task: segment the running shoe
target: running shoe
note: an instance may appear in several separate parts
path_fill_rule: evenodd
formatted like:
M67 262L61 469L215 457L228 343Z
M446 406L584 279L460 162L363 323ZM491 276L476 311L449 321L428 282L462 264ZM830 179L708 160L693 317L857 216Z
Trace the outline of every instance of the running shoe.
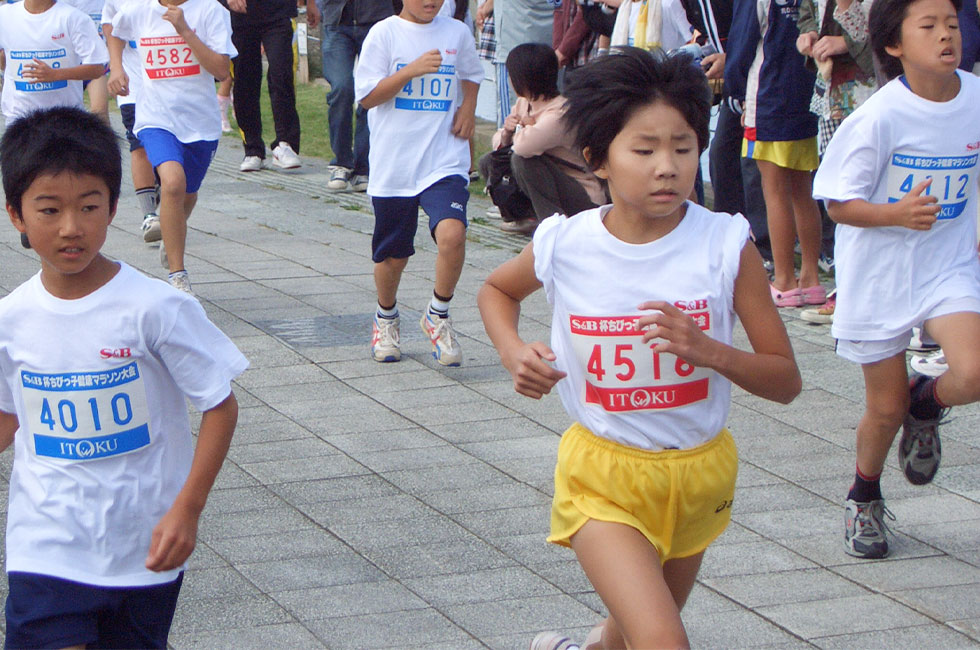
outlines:
M567 637L557 632L551 631L540 633L534 637L529 646L529 650L579 650L580 646Z
M145 215L141 226L142 238L145 243L150 243L160 241L162 237L159 216L150 212L150 214Z
M273 164L283 169L292 169L301 167L302 163L300 158L288 143L284 142L281 142L273 149L272 154Z
M927 342L923 340L923 330L918 327L914 327L912 337L906 349L911 352L926 353L935 351L939 349L939 345L934 342Z
M368 175L362 174L354 174L350 181L350 187L353 192L366 192L368 185L369 179Z
M188 273L185 271L178 271L168 276L169 283L175 288L186 293L194 295L190 284Z
M892 520L896 520L894 516L884 505L884 499L879 499L861 503L848 498L845 502L845 527L844 540L845 552L853 556L868 559L877 559L886 557L889 552L887 534L890 530L884 520L886 516Z
M372 331L372 357L379 362L398 362L401 356L399 340L400 336L399 327L400 319L396 317L391 319L385 318L380 318L375 314Z
M910 413L906 415L898 448L898 457L899 465L908 481L915 485L925 485L932 481L939 468L941 457L941 444L938 429L941 420L949 410L944 408L935 419L918 419ZM915 374L910 380L910 391L929 379L925 375Z
M916 372L931 377L937 377L945 373L948 369L948 365L944 353L941 349L929 354L913 354L910 361L910 366Z
M832 324L836 305L836 289L828 294L827 301L821 306L816 306L804 309L800 313L800 318L807 322L822 324Z
M239 170L243 172L250 172L263 170L264 162L261 157L252 155L245 155L239 166Z
M326 185L327 189L336 191L347 190L352 171L346 167L334 167L330 178Z
M427 308L421 317L420 324L422 330L431 341L433 349L432 355L440 365L457 367L461 365L462 355L451 320L448 316L444 318L431 314Z

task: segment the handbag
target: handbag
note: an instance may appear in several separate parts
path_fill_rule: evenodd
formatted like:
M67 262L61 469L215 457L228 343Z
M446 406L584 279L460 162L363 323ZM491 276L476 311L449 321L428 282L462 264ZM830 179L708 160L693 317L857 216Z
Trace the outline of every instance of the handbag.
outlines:
M530 218L536 218L530 198L518 186L512 175L510 159L513 148L508 146L490 152L490 172L487 181L487 189L492 201L500 210L502 221L514 221Z

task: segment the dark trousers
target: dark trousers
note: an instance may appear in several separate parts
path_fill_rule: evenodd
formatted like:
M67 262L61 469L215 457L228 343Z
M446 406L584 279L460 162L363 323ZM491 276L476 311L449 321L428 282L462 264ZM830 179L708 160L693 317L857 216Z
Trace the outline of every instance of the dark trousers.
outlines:
M771 259L765 203L761 185L761 178L755 161L741 157L743 133L740 116L729 107L726 99L721 102L715 134L709 148L709 169L714 197L713 209L719 212L742 213L748 221L756 240L756 244L764 258Z
M596 207L582 185L563 171L562 165L549 156L540 156L526 158L511 153L511 174L520 189L530 198L537 219L544 219L556 213L572 216L582 211ZM490 154L485 154L478 162L479 171L485 180L490 177Z
M244 19L233 19L232 41L239 53L233 60L234 82L234 109L237 122L243 134L245 155L265 158L265 145L262 139L262 120L260 108L262 65L262 47L264 46L268 65L267 79L276 136L271 144L273 148L280 142L286 142L298 153L300 148L300 123L297 111L293 76L292 23L288 17L266 23L254 23Z
M324 26L321 47L323 76L331 85L326 97L328 108L328 127L334 156L330 164L352 169L354 175L367 175L369 171L369 155L370 139L366 110L354 101L354 77L355 59L360 53L361 47L368 32L373 24L361 25L342 25Z

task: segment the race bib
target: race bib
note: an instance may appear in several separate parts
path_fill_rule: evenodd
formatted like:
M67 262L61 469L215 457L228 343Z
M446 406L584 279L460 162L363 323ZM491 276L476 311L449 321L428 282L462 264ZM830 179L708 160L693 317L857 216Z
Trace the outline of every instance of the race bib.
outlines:
M200 63L184 39L179 36L167 36L165 37L147 37L139 39L139 47L143 66L148 79L168 79L188 77L197 75L201 73Z
M411 80L401 89L395 97L395 108L405 110L447 112L452 104L456 94L455 79L455 65L441 65L437 73L426 74ZM396 69L402 69L406 64L397 64Z
M42 82L24 80L23 75L24 65L32 63L34 59L38 59L55 69L61 68L67 53L65 48L51 50L35 50L21 51L13 50L6 53L11 64L16 63L14 86L16 90L23 92L42 92L66 88L69 83L65 80ZM8 65L8 72L13 66Z
M971 186L976 184L975 172L979 155L940 157L916 156L893 153L887 174L888 203L898 202L918 184L931 178L933 183L923 191L923 196L933 196L938 198L940 209L937 219L953 219L961 215L966 207Z
M608 412L622 412L669 409L685 406L708 398L710 371L690 365L675 355L652 351L656 341L646 344L642 342L643 331L637 325L641 315L596 317L569 315L572 346L577 360L585 370L585 403L598 405ZM710 314L705 301L694 301L705 305L701 308L687 312L705 332L710 331Z
M28 419L26 427L32 439L35 455L72 461L85 461L128 453L150 445L149 413L144 384L137 362L133 361L125 365L106 371L48 374L21 371L23 394Z

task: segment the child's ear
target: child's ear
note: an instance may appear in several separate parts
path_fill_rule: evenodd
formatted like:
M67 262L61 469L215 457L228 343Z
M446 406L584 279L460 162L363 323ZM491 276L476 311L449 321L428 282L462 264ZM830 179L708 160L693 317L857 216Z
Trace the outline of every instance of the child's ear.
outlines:
M6 207L10 220L13 225L19 232L23 233L27 230L22 217L19 212L11 203L7 202Z
M902 49L900 41L897 45L889 45L884 48L886 53L896 58L896 59L900 58L902 54Z
M592 168L592 159L590 147L585 147L582 152L582 154L588 165L592 170L593 174L599 178L604 180L608 180L608 175L605 169L605 164L601 165L597 168Z

